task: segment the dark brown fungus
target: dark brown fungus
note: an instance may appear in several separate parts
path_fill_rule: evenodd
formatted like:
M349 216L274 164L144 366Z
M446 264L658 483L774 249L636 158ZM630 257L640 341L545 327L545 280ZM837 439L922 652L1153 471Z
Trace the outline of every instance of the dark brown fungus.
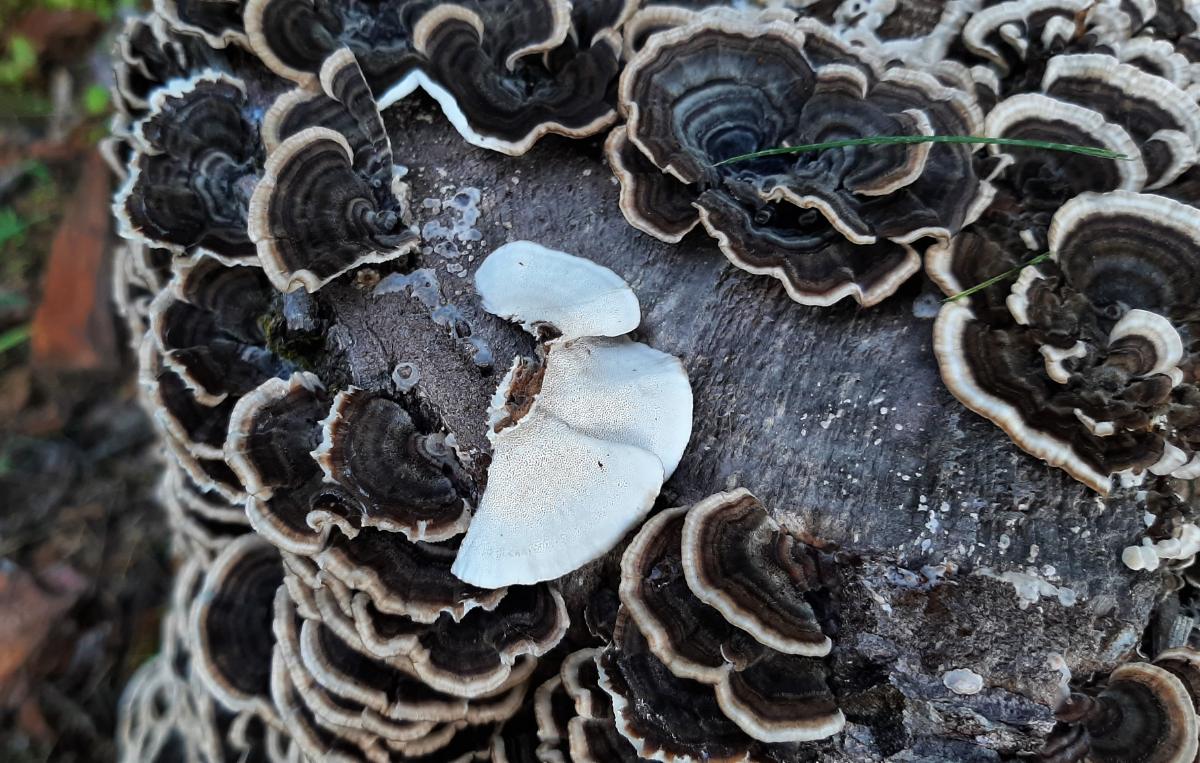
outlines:
M1049 260L1025 269L1015 283L1010 283L1003 310L981 307L983 300L961 300L945 304L935 325L935 350L945 383L961 402L1000 426L1020 448L1062 469L1100 493L1109 493L1113 476L1128 484L1141 482L1147 475L1190 474L1194 464L1195 389L1182 370L1194 363L1180 336L1200 289L1200 215L1195 208L1158 196L1117 191L1105 194L1082 193L1056 212L1048 233ZM962 261L990 254L989 246L956 246L951 263L937 269L935 277L950 294L960 289L956 274L972 272L980 266Z
M622 557L621 601L626 612L656 658L675 676L712 685L723 713L752 738L769 743L822 739L840 731L845 721L825 683L825 670L819 658L831 648L804 596L819 584L816 563L808 548L780 530L753 496L744 490L710 497L692 507L664 511L645 524Z
M201 36L207 44L215 48L222 48L231 43L248 45L242 21L244 0L154 0L155 12L173 28L183 32Z
M575 714L574 703L565 690L561 676L556 674L536 688L533 699L533 703L539 743L537 751L539 759L556 763L566 763L570 758L568 742L568 724Z
M572 653L564 659L560 672L563 687L568 697L574 700L574 716L567 721L567 735L570 758L575 763L606 763L610 761L634 761L638 759L633 747L617 730L614 720L612 700L600 685L600 675L596 660L602 650L587 649Z
M820 565L813 550L783 530L753 495L742 489L709 497L689 508L683 524L681 546L683 570L692 593L731 623L754 635L756 640L779 652L805 656L825 656L832 647L804 596L822 586Z
M189 247L200 246L229 262L254 262L254 247L247 235L247 210L250 184L259 167L257 132L242 113L247 103L244 84L231 76L210 70L153 91L147 116L134 127L134 141L138 150L131 162L129 176L115 198L113 208L123 236L181 253Z
M435 623L444 613L457 622L475 608L491 610L504 598L506 589L487 590L465 584L449 573L457 550L452 546L422 542L406 542L391 532L365 529L354 538L333 537L328 547L314 557L321 569L351 588L366 593L373 607L382 614L403 616L422 623Z
M264 116L261 132L268 156L285 140L306 127L321 126L335 130L346 138L354 154L353 163L357 170L369 178L376 189L390 189L393 169L390 142L372 94L358 61L349 48L339 48L324 61L319 71L320 93L298 88L280 95Z
M197 404L205 406L217 406L252 390L266 379L285 373L290 366L268 350L260 322L268 309L271 289L259 268L227 266L212 257L194 255L176 259L175 277L150 305L147 314L150 329L165 367L178 375Z
M440 434L421 434L409 415L399 403L361 389L351 388L337 394L322 426L322 439L313 454L329 481L337 483L361 502L363 525L401 533L413 541L442 541L465 531L470 519L469 507L444 472L452 473L458 469L456 459Z
M323 549L332 528L351 535L357 533L360 510L354 497L347 494L340 486L326 483L317 464L309 455L320 439L320 421L327 410L328 400L318 379L308 372L296 372L288 379L270 379L239 400L230 420L224 458L248 494L246 513L254 529L284 551L309 556Z
M494 610L473 609L457 623L443 615L430 630L420 636L418 645L410 655L418 676L429 685L441 691L464 696L475 696L496 690L510 680L523 655L540 656L556 646L566 633L569 622L565 604L557 590L545 584L529 586L512 586Z
M144 390L148 405L164 436L194 460L215 461L223 458L222 443L235 402L233 398L222 398L213 405L201 404L184 378L167 366L153 334L148 332L139 349L139 381ZM198 466L188 469L190 476L205 488L210 488L214 479L219 482L226 483L221 474L205 474L206 470ZM238 485L235 478L231 487Z
M417 17L434 2L410 2L390 7L390 12L382 12L376 5L369 3L332 4L307 0L250 0L246 2L245 23L251 48L273 72L310 90L317 89L323 62L339 48L348 48L361 63L372 89L381 93L420 63L421 58L412 47L411 27Z
M297 372L288 379L272 378L239 400L230 418L224 453L226 461L242 481L247 493L262 500L270 499L276 489L297 489L313 476L316 468L307 455L318 443L320 418L325 409L326 401L323 385L315 375L307 372Z
M1056 715L1061 724L1042 753L1043 759L1064 761L1084 759L1098 763L1114 763L1135 760L1159 763L1191 763L1197 755L1197 721L1193 701L1182 681L1166 669L1147 663L1125 663L1113 671L1103 689L1094 696L1074 692L1057 708Z
M205 575L203 586L191 610L190 627L196 648L195 659L199 675L218 700L231 710L256 712L269 719L275 719L275 712L270 700L270 661L274 644L270 624L273 618L273 601L284 574L277 549L252 533L241 537L225 546Z
M354 167L355 153L345 135L325 127L309 127L284 140L267 158L265 169L250 200L248 228L265 272L279 290L288 292L303 288L311 293L345 272L364 264L384 262L404 255L416 246L417 236L402 225L400 202L388 188L378 189Z
M617 118L610 94L619 69L620 42L614 28L627 15L625 5L608 3L572 14L572 4L563 0L522 0L516 3L437 4L422 14L413 27L413 44L423 58L422 67L378 97L385 108L420 86L439 102L444 113L461 135L472 144L511 155L525 154L541 136L550 133L583 138L600 132Z
M598 659L601 685L612 698L617 729L631 743L639 757L668 761L698 758L713 761L743 761L762 748L761 744L750 738L722 711L710 686L694 681L677 677L651 652L645 639L629 618L623 615L618 621L616 640Z
M1136 143L1147 170L1146 188L1154 189L1171 182L1197 161L1197 150L1200 146L1200 105L1166 79L1143 71L1130 64L1122 63L1112 56L1096 53L1057 56L1048 62L1041 89L1050 96L1085 106L1104 115L1105 119L1125 129Z
M621 208L630 224L665 241L677 241L699 221L730 260L746 271L779 277L793 299L806 304L828 305L850 295L866 306L884 299L920 268L920 246L946 247L950 236L977 217L991 198L991 186L976 176L969 147L922 144L869 149L849 148L716 165L723 160L762 149L877 134L973 134L982 128L982 115L970 94L939 83L933 76L905 68L884 69L870 50L840 44L828 29L813 21L788 23L771 14L755 18L712 12L690 16L691 22L653 34L624 69L619 87L620 105L628 120L624 132L614 132L607 145L609 160L622 184Z

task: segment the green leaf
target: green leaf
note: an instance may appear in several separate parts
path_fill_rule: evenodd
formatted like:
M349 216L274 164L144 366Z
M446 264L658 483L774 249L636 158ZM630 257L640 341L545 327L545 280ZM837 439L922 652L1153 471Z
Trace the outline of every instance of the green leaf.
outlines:
M874 136L768 149L732 157L719 162L714 166L720 166L736 162L771 156L812 152L855 146L894 145L903 145L927 143L962 144L987 144L1042 149L1075 153L1093 157L1120 160L1132 160L1129 156L1102 148L1033 140L950 135L902 135L898 136Z
M35 68L37 61L37 53L31 41L26 37L19 35L14 35L8 39L8 50L6 56L0 60L0 83L12 85L20 83Z
M979 292L1005 279L1016 276L1027 267L1038 264L1052 256L1053 252L1045 252L1036 256L1016 267L1002 273L943 300L943 303L952 302Z
M16 239L29 227L29 223L10 207L0 208L0 245Z
M108 89L103 86L96 84L92 84L87 87L83 94L83 104L85 112L91 116L96 116L104 114L108 109L109 105L110 95Z

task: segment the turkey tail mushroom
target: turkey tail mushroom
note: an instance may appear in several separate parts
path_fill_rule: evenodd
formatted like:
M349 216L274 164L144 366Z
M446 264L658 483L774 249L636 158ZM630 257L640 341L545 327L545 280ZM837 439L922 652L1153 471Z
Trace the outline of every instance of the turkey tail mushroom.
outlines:
M820 659L830 648L804 595L822 585L816 553L782 531L752 495L743 490L711 497L693 506L664 511L645 523L623 555L621 570L621 612L613 642L598 658L601 685L612 696L619 732L633 744L639 756L679 761L697 756L740 761L763 752L763 745L818 740L838 733L846 722L825 682L827 675Z
M991 187L974 173L971 147L922 144L885 147L847 147L827 152L766 157L728 164L724 161L765 149L845 138L848 124L859 134L976 134L982 127L982 114L971 96L919 71L885 67L870 48L852 48L816 21L788 22L773 14L753 16L709 12L683 15L679 22L651 35L622 72L618 96L627 122L608 138L607 155L621 186L621 208L630 224L667 242L677 242L699 221L735 266L780 279L793 299L803 304L829 305L849 296L868 306L887 297L920 268L919 240L941 248L962 227L974 220L991 199Z

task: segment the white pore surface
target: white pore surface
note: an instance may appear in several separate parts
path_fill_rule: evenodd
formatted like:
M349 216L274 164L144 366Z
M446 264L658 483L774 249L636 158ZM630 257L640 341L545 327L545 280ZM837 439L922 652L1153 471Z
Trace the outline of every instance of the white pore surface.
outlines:
M625 338L586 337L554 346L547 356L541 391L531 410L554 416L577 432L601 439L637 446L654 454L662 464L665 477L669 477L679 463L691 433L693 395L685 370L678 358Z
M543 375L538 395L522 419L496 433L495 426L506 417L505 404L517 365L502 379L489 407L488 436L495 448L485 490L451 571L466 583L492 588L559 578L607 552L647 514L664 481L678 465L691 434L693 398L685 370L679 359L622 336L640 323L640 309L634 292L612 271L589 261L528 242L516 242L497 249L478 269L475 282L486 310L536 331L538 325L553 325L562 335L544 344Z
M487 312L518 323L536 336L538 325L554 326L564 340L587 336L618 336L632 331L640 322L640 307L636 296L623 279L611 270L586 259L550 249L529 241L519 241L504 245L488 256L476 272L475 285Z
M491 588L558 578L606 552L649 511L664 479L662 464L652 452L636 446L603 440L579 432L551 415L532 411L518 424L499 433L486 489L451 570L453 574L470 584Z

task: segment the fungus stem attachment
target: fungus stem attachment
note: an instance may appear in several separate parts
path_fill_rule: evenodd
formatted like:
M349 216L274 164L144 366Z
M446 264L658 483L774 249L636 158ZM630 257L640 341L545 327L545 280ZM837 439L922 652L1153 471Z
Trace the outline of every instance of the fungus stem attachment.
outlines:
M896 136L871 136L795 146L778 147L736 156L717 162L714 167L762 157L822 151L829 149L857 146L898 145L929 143L964 144L983 144L1042 149L1074 153L1099 158L1129 161L1131 157L1103 148L1034 140L960 135L900 135Z
M1005 279L1016 276L1027 267L1038 264L1052 256L1053 252L1048 251L1038 255L1011 269L947 298L943 299L943 303L953 302L981 291Z

